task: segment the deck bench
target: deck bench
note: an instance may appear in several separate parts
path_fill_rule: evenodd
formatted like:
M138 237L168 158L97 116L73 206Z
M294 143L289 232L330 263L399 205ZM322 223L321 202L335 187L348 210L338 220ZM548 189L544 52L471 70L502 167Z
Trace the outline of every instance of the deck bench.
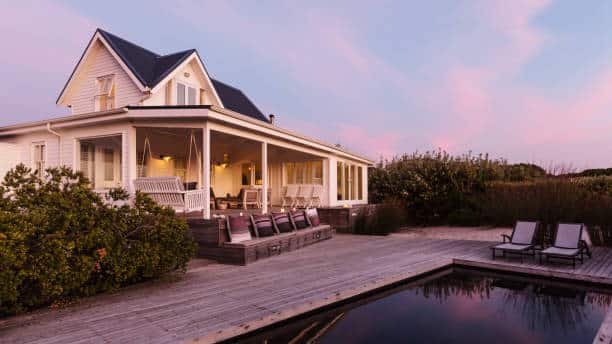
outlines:
M199 256L216 260L223 263L245 265L263 259L299 249L316 243L331 238L335 231L330 225L324 224L317 226L271 236L256 238L241 242L230 242L226 230L226 221L223 219L219 219L216 228L210 229L215 231L214 235L207 235L207 240L199 251Z

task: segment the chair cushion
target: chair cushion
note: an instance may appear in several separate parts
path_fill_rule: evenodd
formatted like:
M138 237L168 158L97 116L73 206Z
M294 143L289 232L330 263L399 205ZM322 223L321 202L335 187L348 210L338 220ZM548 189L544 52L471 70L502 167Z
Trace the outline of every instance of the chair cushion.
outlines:
M537 224L536 222L524 222L520 221L516 223L514 230L512 234L511 242L514 244L524 245L528 245L532 244L535 235Z
M309 227L309 224L306 218L305 211L293 211L290 213L292 219L295 226L298 230L303 229Z
M231 242L240 242L252 239L250 217L245 216L233 215L229 215L227 218L227 225L228 235Z
M574 249L578 248L579 241L581 238L581 232L582 224L559 224L556 233L554 246L561 248L567 248Z
M527 249L531 247L533 245L525 245L509 243L503 243L505 244L500 244L493 247L496 249L511 251L522 251Z
M276 234L276 232L270 215L252 215L252 218L255 228L258 237L267 237Z
M293 231L294 229L293 225L289 217L289 213L272 213L272 218L277 228L280 233L285 233Z
M310 225L315 227L320 225L320 219L316 208L311 208L306 210L307 219L309 220L310 224Z
M579 249L562 248L556 247L550 247L546 249L541 251L541 254L549 255L562 256L569 256L567 257L575 256L579 253Z

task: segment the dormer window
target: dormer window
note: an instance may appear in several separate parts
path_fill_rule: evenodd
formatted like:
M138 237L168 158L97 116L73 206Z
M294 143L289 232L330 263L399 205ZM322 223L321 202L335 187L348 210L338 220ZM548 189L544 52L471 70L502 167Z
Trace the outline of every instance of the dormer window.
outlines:
M197 92L196 88L187 85L183 83L177 82L177 105L197 105Z
M115 108L115 90L114 75L104 75L106 76L98 77L96 80L97 93L95 97L95 111L104 111L109 110Z

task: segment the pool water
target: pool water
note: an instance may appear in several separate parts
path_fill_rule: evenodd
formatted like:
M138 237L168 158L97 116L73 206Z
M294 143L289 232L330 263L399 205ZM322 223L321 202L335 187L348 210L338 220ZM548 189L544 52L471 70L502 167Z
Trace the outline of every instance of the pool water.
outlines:
M242 343L418 343L592 343L595 336L609 308L612 298L610 290L590 285L569 284L561 281L549 281L518 276L456 268L436 274L360 300L241 339Z

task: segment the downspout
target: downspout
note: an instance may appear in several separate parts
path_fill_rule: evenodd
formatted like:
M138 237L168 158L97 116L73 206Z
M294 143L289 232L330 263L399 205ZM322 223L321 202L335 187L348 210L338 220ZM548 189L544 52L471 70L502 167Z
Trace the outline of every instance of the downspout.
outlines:
M61 167L62 165L62 159L63 157L62 152L63 152L61 139L61 135L56 131L51 128L51 122L47 122L47 126L46 127L48 132L58 137L58 147L59 153L58 162L58 166Z

